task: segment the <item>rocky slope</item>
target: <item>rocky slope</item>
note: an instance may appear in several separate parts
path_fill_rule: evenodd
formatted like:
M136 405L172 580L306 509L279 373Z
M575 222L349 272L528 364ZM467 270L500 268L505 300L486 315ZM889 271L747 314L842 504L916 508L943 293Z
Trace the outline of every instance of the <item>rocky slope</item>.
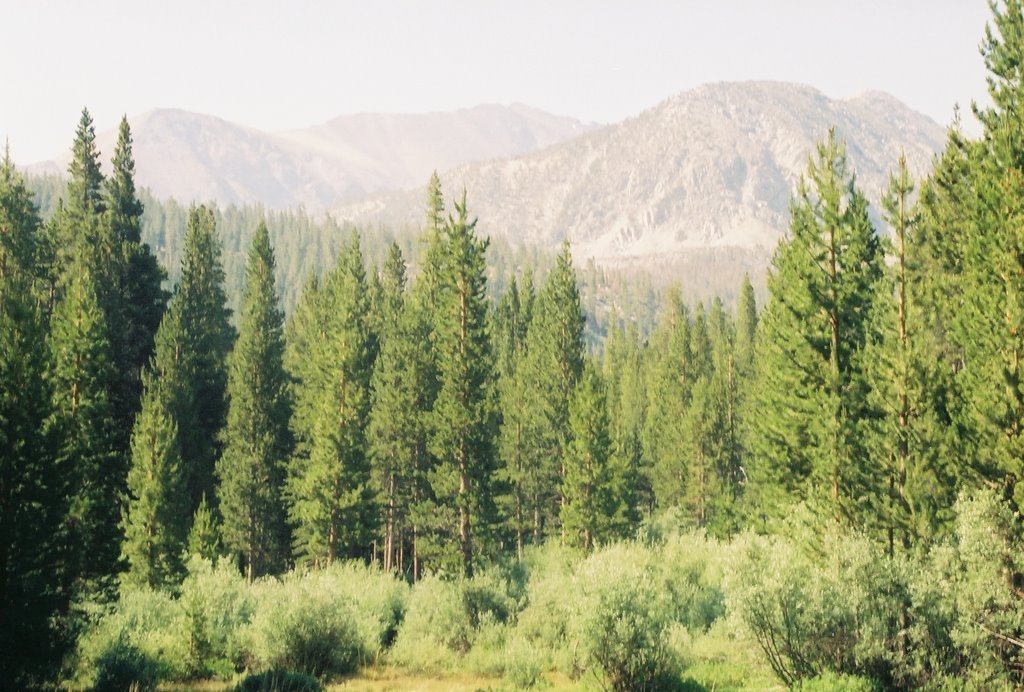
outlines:
M787 228L790 197L817 141L833 126L848 143L847 152L861 189L875 201L903 148L913 171L923 174L944 141L945 129L886 94L875 92L837 101L808 86L775 82L714 83L677 95L634 117L521 157L466 164L443 173L442 181L450 192L467 188L470 210L479 217L482 231L550 248L567 236L573 243L578 257L593 257L605 263L639 265L669 262L673 256L716 249L715 256L727 256L726 248L742 248L748 257L766 256ZM382 195L336 208L337 217L360 224L420 224L423 215L424 189Z

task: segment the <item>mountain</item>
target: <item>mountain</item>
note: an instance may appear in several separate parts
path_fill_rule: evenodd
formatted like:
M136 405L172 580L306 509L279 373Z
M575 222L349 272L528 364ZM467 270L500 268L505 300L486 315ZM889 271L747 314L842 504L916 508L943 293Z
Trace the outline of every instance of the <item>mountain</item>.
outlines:
M469 207L479 218L482 231L549 248L568 236L578 257L592 257L603 263L622 265L694 264L693 257L731 258L757 269L789 226L788 202L814 147L833 125L848 143L847 154L862 190L876 201L903 148L912 171L923 174L945 142L945 129L885 93L873 92L837 101L808 86L777 82L712 83L674 96L635 117L520 157L460 165L440 175L447 191L468 190ZM357 224L420 224L426 192L420 188L338 206L335 216Z
M409 187L426 182L433 170L453 167L471 161L520 155L584 133L595 126L520 105L484 105L452 112L421 114L363 114L339 117L319 126L279 133L268 133L211 116L174 109L156 109L131 119L138 182L158 197L172 197L180 201L214 200L222 204L260 203L277 210L302 205L311 210L324 209L378 192ZM30 172L55 173L66 169L69 153L57 160L27 167ZM113 150L116 131L101 132L96 139L105 160Z

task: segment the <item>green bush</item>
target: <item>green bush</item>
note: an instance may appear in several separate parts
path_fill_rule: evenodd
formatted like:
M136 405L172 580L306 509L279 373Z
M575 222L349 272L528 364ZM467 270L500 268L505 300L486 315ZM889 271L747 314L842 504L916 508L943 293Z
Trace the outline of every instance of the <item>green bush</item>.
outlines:
M392 661L411 669L428 671L450 669L458 658L470 652L482 631L493 637L504 637L504 626L515 617L518 601L510 594L511 584L498 570L481 571L474 579L444 579L430 575L416 584L409 597L408 608L391 651ZM492 673L497 664L484 663L485 655L481 650L474 663ZM485 642L484 647L494 648Z
M722 572L721 556L723 549L719 542L706 536L702 530L690 533L670 536L663 543L651 545L647 551L647 558L668 600L672 619L685 627L693 634L707 632L716 621L725 615L725 599L721 588Z
M181 679L187 676L187 638L182 634L186 629L184 614L171 593L144 589L138 590L132 589L124 592L112 611L105 614L82 634L78 643L76 677L80 684L88 684L97 674L103 657L123 646L136 650L155 666L160 679Z
M761 646L772 669L785 684L792 685L828 672L886 680L891 678L900 634L900 615L910 602L906 563L883 555L878 545L854 535L836 536L828 541L834 548L820 566L783 538L746 537L734 543L734 556L724 581L730 611L738 616Z
M188 575L182 585L178 602L184 616L185 628L180 634L185 638L185 669L188 677L193 678L211 675L230 677L237 667L232 659L238 647L236 639L240 630L252 617L254 606L251 589L231 560L223 558L216 563L197 557L191 557L188 564Z
M410 588L405 582L375 567L353 561L335 564L326 569L303 575L300 579L310 583L310 588L327 593L346 600L352 604L353 623L359 636L361 655L365 662L372 662L395 641L399 626L404 618L409 598Z
M311 676L278 669L249 674L234 688L234 692L321 692L324 688L318 679Z
M909 634L911 648L900 671L908 685L961 685L975 689L1020 688L1024 683L1024 650L1017 642L1024 640L1024 600L1021 595L1024 584L1024 548L1019 514L993 492L979 492L972 496L961 496L956 505L956 531L951 540L932 549L911 580L912 604Z
M606 548L594 554L579 566L572 583L574 598L572 636L578 646L578 664L582 670L600 669L612 690L665 689L678 684L677 665L667 645L668 632L671 621L669 604L647 560L648 554L642 546L622 544Z
M115 642L100 654L95 663L96 672L91 688L94 692L123 692L130 689L139 692L155 690L160 676L158 664L138 648L122 640Z
M254 584L253 591L256 604L252 619L242 634L246 665L251 668L281 668L319 677L349 673L356 669L362 652L361 641L355 626L354 608L352 602L327 590L321 590L318 580L298 575L292 575L283 581L269 580Z
M572 619L573 567L569 552L556 545L552 544L539 547L532 547L525 552L524 561L529 577L526 587L526 603L517 617L516 634L530 644L537 653L543 665L571 672L574 664L572 649L568 641L568 628Z
M504 653L504 678L514 689L525 689L535 687L541 680L542 669L538 652L527 642L519 637L507 643Z

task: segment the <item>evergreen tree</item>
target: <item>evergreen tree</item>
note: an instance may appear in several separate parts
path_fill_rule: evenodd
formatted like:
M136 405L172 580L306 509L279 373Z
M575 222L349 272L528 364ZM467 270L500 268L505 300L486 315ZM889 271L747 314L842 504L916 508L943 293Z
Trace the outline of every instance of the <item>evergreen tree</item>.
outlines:
M755 354L758 320L756 299L749 275L745 274L741 286L736 316L736 339L735 350L739 367L747 374L752 366Z
M714 412L713 435L718 436L714 479L717 486L717 494L713 499L708 528L713 535L727 536L740 529L741 501L745 485L745 472L743 466L748 455L746 435L749 389L754 370L754 344L750 324L757 321L752 290L748 296L749 280L745 279L738 307L741 311L735 323L726 313L720 301L715 300L711 314L714 371L708 384ZM742 338L738 336L740 328L747 332Z
M680 424L688 412L693 388L698 376L692 350L695 341L692 335L692 324L689 310L682 302L677 292L671 292L656 334L652 336L651 357L649 363L648 401L644 445L651 462L652 484L657 504L662 509L682 504L686 493L689 454L690 450L685 427Z
M248 580L282 568L288 552L288 534L282 497L286 461L291 451L289 424L291 405L284 368L283 312L279 309L274 280L275 261L266 224L260 224L249 252L246 282L240 319L239 337L229 359L229 407L226 426L221 436L224 451L217 464L222 531L226 547L241 558Z
M617 469L624 483L622 490L624 513L617 519L623 533L628 534L639 522L642 515L651 515L654 507L654 496L650 470L643 448L646 408L646 392L642 353L635 322L623 331L614 320L605 351L605 374L612 444L612 466Z
M993 23L987 27L982 51L987 69L991 107L974 109L983 125L983 136L977 143L963 143L963 151L951 151L948 158L952 165L943 171L947 185L939 189L939 200L957 201L956 208L943 208L947 242L934 243L937 249L958 245L958 251L940 256L954 266L948 283L958 283L960 303L944 300L946 314L952 313L952 341L962 351L963 366L956 379L965 402L963 418L973 443L964 451L972 473L1002 487L1004 494L1018 506L1024 505L1024 465L1024 365L1024 284L1021 245L1024 229L1024 129L1020 125L1023 86L1020 55L1024 54L1024 14L1020 0L993 5ZM957 274L955 260L962 262Z
M105 207L103 196L103 178L100 167L94 124L87 109L83 109L72 147L72 156L68 169L68 179L64 196L48 226L47 261L50 265L51 292L56 295L62 277L73 260L83 262L94 278L97 287L109 286L110 257L112 248L101 220Z
M132 461L127 480L129 497L122 521L124 536L121 555L128 561L128 569L123 578L126 584L155 588L176 584L183 575L182 557L189 518L183 465L179 449L177 426L174 415L174 395L171 378L159 369L159 354L154 368L144 376L144 392L142 408L134 427L132 439Z
M180 430L185 425L193 425L195 420L194 391L191 376L188 338L181 297L177 294L171 301L155 336L154 356L143 376L143 396L142 407L133 427L130 467L127 476L127 503L122 512L122 527L125 537L121 553L129 563L125 582L138 585L174 583L182 574L181 555L191 514L188 493L188 467L183 456Z
M227 406L227 361L235 336L226 302L220 243L213 212L205 206L191 208L189 212L180 280L175 296L184 339L180 351L186 374L188 408L174 412L179 434L182 459L185 466L189 499L189 516L197 508L204 495L210 500L216 497L214 482L214 466L221 452L220 432L226 422Z
M53 400L50 432L58 442L59 464L67 469L75 491L68 516L68 529L77 553L73 563L68 566L79 590L94 591L99 585L97 581L116 573L120 541L118 495L124 485L123 468L116 446L116 429L108 393L113 375L104 316L98 302L89 268L80 260L70 265L62 279L62 292L51 319L50 349L53 359L49 375Z
M385 569L410 573L415 580L421 573L418 541L427 518L418 509L420 505L430 505L426 476L430 463L428 448L430 427L432 362L424 347L429 333L422 308L411 299L404 303L397 323L385 340L373 372L372 407L367 434L377 485L381 491L384 513L384 532L383 565Z
M873 499L872 512L879 528L884 531L891 555L897 542L904 548L934 535L955 499L956 481L945 441L948 429L941 410L936 410L934 396L942 380L942 363L925 331L920 306L919 283L913 280L918 270L914 249L918 242L918 216L912 206L913 183L908 172L905 157L901 155L896 172L890 176L890 185L882 201L886 221L892 230L892 260L875 307L881 339L869 345L866 361L873 403L878 418L871 421L873 456L877 461L886 491Z
M427 550L436 550L435 565L444 571L459 571L470 577L479 556L478 539L486 538L496 519L491 488L495 466L496 408L494 363L488 331L488 311L486 299L485 253L489 242L476 237L476 221L469 220L464 194L461 203L455 203L455 216L449 216L428 253L436 258L436 265L426 267L433 273L425 277L434 292L432 345L437 363L439 387L433 410L431 449L438 462L428 475L436 508L436 523ZM458 545L457 555L448 551L448 545Z
M525 407L532 419L523 422L528 430L526 436L533 448L529 453L530 463L536 463L539 477L534 486L540 492L534 512L540 520L536 528L538 534L543 532L541 522L548 520L557 522L564 499L560 489L564 468L564 456L568 441L568 406L584 363L583 331L585 319L581 304L576 273L573 267L569 243L565 241L555 265L536 299L526 338L526 359L522 366L526 370L520 376L531 383Z
M834 518L853 517L860 498L880 488L861 486L866 456L858 424L867 414L867 400L860 355L872 334L869 315L882 269L880 245L867 214L867 204L846 164L845 149L831 130L827 139L818 146L791 206L792 220L789 236L780 243L773 257L769 286L771 298L764 312L760 360L762 378L757 426L757 459L762 481L794 498L806 499L818 512Z
M117 364L111 400L117 424L119 440L118 448L127 457L132 425L140 407L143 370L153 354L154 338L165 308L167 297L161 286L165 273L147 245L141 242L143 207L137 196L134 179L135 170L130 129L126 118L122 118L112 162L112 170L104 185L105 222L112 247L110 281L101 298L109 327L108 334L113 362Z
M204 497L195 513L187 536L186 545L187 552L191 556L198 556L213 563L222 554L220 526L214 513Z
M291 425L298 442L297 454L293 458L288 482L289 516L295 528L295 545L298 557L316 564L328 564L345 557L369 556L369 546L375 534L377 517L365 436L369 408L373 339L368 322L367 280L358 236L354 233L322 287L310 296L308 305L301 308L307 325L318 336L303 336L289 360L296 368L291 372L296 381L296 406Z
M53 452L43 424L50 416L51 396L44 377L47 363L43 323L37 292L36 246L40 220L31 196L6 151L0 169L0 624L0 677L14 689L40 688L55 676L53 662L60 659L67 643L58 620L66 611L69 598L65 571L59 568L69 559L63 530L68 507L68 469Z
M100 214L106 209L102 193L103 179L99 162L100 154L96 146L95 126L87 108L83 108L72 149L72 157L69 164L66 200L66 210L71 213L93 213Z
M609 431L608 409L605 391L599 373L592 367L586 367L570 403L569 412L571 440L567 449L564 484L565 502L561 510L561 519L567 543L589 552L613 535L614 517L622 498L615 495L616 481L610 464L612 447Z
M526 374L525 361L526 334L531 317L534 298L531 273L524 276L524 287L521 292L514 276L495 312L494 331L497 354L499 405L501 420L498 446L501 463L500 477L509 490L503 498L503 513L508 517L515 542L517 557L521 559L526 536L539 527L540 492L538 466L529 454L536 446L527 439L530 412L528 408L530 382Z

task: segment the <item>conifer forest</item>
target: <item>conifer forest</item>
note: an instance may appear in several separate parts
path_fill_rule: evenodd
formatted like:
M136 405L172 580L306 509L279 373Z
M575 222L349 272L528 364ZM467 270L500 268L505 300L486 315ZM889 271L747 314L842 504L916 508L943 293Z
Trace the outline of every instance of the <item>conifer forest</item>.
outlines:
M7 154L0 165L0 689L387 689L836 690L1024 688L1024 22L1020 0L996 3L981 45L992 105L974 107L982 133L969 137L955 120L930 172L918 178L896 157L880 205L868 203L837 131L823 132L790 202L790 229L772 256L765 294L741 276L727 296L707 301L575 261L567 240L556 255L489 240L488 221L473 212L473 190L448 190L433 176L418 229L354 229L304 213L159 201L136 187L132 132L124 119L112 155L101 160L91 114L82 110L65 179L21 174Z

